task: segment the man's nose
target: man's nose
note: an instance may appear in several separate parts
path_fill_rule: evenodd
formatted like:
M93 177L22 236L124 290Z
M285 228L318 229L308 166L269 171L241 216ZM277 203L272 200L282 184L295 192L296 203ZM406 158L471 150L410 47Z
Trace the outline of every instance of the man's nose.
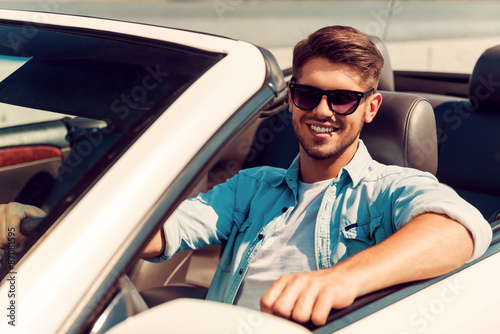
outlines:
M331 118L334 114L332 110L330 109L328 101L326 95L323 95L320 102L317 107L313 109L313 113L317 115L318 117L323 118Z

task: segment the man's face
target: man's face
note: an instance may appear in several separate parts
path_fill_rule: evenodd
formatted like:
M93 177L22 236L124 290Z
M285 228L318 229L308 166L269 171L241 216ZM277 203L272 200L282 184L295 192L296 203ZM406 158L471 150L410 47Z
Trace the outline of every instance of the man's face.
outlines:
M372 94L361 99L360 103L355 112L349 115L339 115L330 110L327 100L327 96L323 96L317 107L310 111L303 110L294 105L289 95L294 130L300 143L301 157L305 154L310 158L320 160L332 158L336 159L343 155L350 155L349 161L356 151L359 136L364 122L371 122L376 113L381 99L379 94ZM301 74L296 83L315 87L324 90L334 90L339 89L363 92L373 87L365 87L360 76L350 66L339 63L333 63L323 58L313 58L305 63L301 70Z

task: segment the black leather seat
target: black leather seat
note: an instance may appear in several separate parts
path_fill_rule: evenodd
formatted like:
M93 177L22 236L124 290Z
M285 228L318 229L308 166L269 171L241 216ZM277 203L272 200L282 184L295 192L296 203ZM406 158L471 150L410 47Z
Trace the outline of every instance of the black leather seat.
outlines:
M434 112L429 102L424 98L413 94L390 92L382 92L383 101L379 110L372 123L364 125L361 136L370 153L375 160L388 165L395 165L414 168L435 174L437 169L437 142Z
M500 44L485 51L477 62L470 79L469 86L469 99L464 101L454 101L441 104L435 109L438 134L438 156L439 165L437 176L443 182L453 187L461 196L479 209L487 220L500 206Z
M374 159L382 163L415 168L435 174L437 167L437 145L435 121L433 109L427 100L415 95L403 93L381 91L383 101L379 111L373 122L364 126L361 136L370 153ZM291 123L291 115L287 109L263 121L256 134L252 147L243 167L251 167L265 165L287 168L298 153L299 145L294 133Z

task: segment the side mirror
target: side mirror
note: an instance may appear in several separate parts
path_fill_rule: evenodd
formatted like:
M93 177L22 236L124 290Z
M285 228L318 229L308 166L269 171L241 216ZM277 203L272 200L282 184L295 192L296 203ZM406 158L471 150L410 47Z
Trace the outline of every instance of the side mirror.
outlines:
M307 329L295 323L267 314L241 307L209 301L193 299L178 299L152 308L129 318L110 329L107 333L111 334L152 333L189 334L197 334L201 333L208 334L242 333L269 334L283 333L292 334L312 334Z

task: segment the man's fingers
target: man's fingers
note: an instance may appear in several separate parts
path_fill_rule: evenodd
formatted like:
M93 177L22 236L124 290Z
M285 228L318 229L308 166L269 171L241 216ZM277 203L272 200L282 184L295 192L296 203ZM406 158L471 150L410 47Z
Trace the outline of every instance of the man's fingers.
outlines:
M295 274L293 275L285 275L273 284L263 296L261 300L261 309L265 312L273 314L284 318L291 319L300 322L305 322L309 320L319 289L319 285L310 282L309 274Z
M297 322L304 323L310 320L313 309L316 303L316 301L320 292L320 287L315 282L311 282L302 292L302 293L298 298L292 313L291 318Z
M330 288L326 288L321 291L321 294L319 294L313 309L310 315L310 320L316 325L325 325L327 318L331 311L336 300L339 296L335 294L335 290Z
M286 281L286 285L282 291L280 295L275 301L272 307L272 312L273 314L287 319L291 318L293 312L298 299L302 295L304 290L307 286L308 278L307 280L306 274L295 274L297 275L285 276L282 278Z
M4 248L7 246L9 239L14 239L16 244L19 245L27 238L20 232L20 221L27 217L44 216L46 215L44 211L34 206L26 205L14 202L7 204L0 204L0 248ZM15 237L7 237L11 235L15 235Z
M316 325L324 325L332 309L342 309L350 306L354 301L356 295L349 293L347 289L339 289L334 286L330 285L325 285L319 294L311 314L310 320Z
M4 248L7 243L8 226L7 225L5 212L6 204L0 204L0 248Z
M44 211L37 207L33 206L27 206L25 209L26 216L29 217L42 217L46 216L46 213Z
M8 220L11 220L16 223L21 220L27 217L42 216L46 216L45 212L37 207L13 202L6 205L5 208L5 212Z
M325 324L328 316L333 308L343 308L349 306L354 300L356 293L346 285L346 281L340 277L331 269L297 274L284 275L279 280L275 281L272 285L261 298L261 310L275 315L302 323L306 322L310 320L316 325L321 325Z
M286 286L287 282L282 277L273 283L269 289L265 292L261 298L260 303L262 313L263 312L272 314L272 308L275 302L279 297Z

